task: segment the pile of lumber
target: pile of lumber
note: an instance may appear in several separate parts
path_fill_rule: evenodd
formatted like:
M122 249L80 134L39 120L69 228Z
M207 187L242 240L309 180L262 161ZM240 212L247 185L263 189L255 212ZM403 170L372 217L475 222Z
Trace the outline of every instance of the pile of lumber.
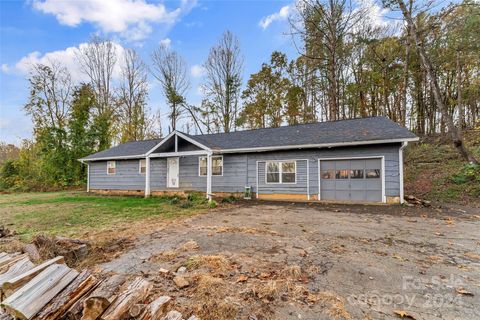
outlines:
M161 296L155 299L150 298L153 284L139 276L128 282L125 276L117 275L98 279L87 270L78 271L68 267L63 256L59 256L34 266L27 254L14 254L0 253L0 320L26 319L45 320L61 319L78 320L93 320L97 319L106 320L131 319L154 320L181 320L185 318L178 311L168 310L171 298L167 296ZM187 320L197 320L194 315Z

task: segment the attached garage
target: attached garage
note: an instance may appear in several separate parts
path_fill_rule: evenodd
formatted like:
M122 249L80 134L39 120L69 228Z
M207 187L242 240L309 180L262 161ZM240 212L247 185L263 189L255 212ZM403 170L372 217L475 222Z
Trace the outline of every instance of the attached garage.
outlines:
M384 202L384 196L385 175L384 170L384 157L379 158L364 158L360 159L356 158L344 159L319 159L319 200L343 201L364 202Z

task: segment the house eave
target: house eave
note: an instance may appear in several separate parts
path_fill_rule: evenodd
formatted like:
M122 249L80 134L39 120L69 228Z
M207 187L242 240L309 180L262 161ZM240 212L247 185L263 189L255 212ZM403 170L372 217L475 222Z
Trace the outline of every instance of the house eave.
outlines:
M77 159L82 162L96 161L111 160L138 159L145 158L146 156L145 154L141 154L139 155L119 156L102 157L94 158L85 158Z
M238 153L257 152L261 152L283 150L301 149L322 148L327 148L347 146L365 145L393 143L412 142L419 140L418 136L414 138L389 139L377 140L356 141L348 142L331 143L315 144L293 145L275 146L269 147L247 148L224 149L222 150L214 150L214 153Z
M382 144L395 143L412 142L419 141L418 136L413 138L388 139L378 140L355 141L347 142L315 144L291 145L277 146L267 147L224 149L207 149L203 151L194 152L191 154L210 153L221 154L234 153L262 152L284 150L304 149L321 148L344 147L349 146ZM150 152L146 154L123 156L116 156L92 158L82 158L77 160L82 162L112 160L116 160L139 159L149 157L164 157L170 155L188 155L188 152L182 153L179 152L175 153L156 153ZM153 151L154 149L149 150Z

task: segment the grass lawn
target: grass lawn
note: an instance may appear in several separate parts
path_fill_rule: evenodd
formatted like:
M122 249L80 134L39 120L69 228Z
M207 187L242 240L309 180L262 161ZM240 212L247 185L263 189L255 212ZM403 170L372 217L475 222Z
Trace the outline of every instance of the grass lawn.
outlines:
M159 223L164 223L175 218L190 216L207 210L208 206L200 196L192 201L173 199L169 197L152 197L147 199L138 197L123 197L92 195L85 192L55 192L53 193L29 193L0 195L0 224L17 232L22 240L27 241L36 234L60 235L64 236L85 238L92 234L131 229L137 233L141 233L144 229L150 230Z

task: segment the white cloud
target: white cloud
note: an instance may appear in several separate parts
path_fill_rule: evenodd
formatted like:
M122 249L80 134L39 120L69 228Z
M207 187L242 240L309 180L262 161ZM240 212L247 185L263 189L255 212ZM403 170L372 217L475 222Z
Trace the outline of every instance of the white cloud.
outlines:
M262 29L265 29L269 27L271 23L275 22L276 21L283 21L287 19L289 17L293 10L293 5L286 5L288 6L284 6L277 12L272 14L265 17L260 20L259 25Z
M203 86L202 85L198 85L196 89L196 91L197 95L202 96L204 96L205 95L205 91Z
M376 4L374 0L357 0L359 8L355 10L360 10L364 12L366 20L362 23L368 22L371 26L376 27L387 27L393 24L385 19L386 14L389 12L389 9L380 7Z
M199 65L193 65L191 68L191 75L196 78L200 77L204 74L205 70L204 70L203 66Z
M86 43L82 43L78 46L74 47L69 47L63 50L54 51L43 54L37 51L32 52L20 59L14 66L2 65L2 72L4 69L11 72L23 75L27 75L33 65L39 63L49 65L53 62L59 62L68 69L71 74L73 82L87 81L86 77L82 72L77 57L81 49L85 48L90 44ZM118 43L114 43L115 50L117 58L117 62L112 76L117 80L120 76L121 72L120 65L123 60L124 52L125 49Z
M171 46L171 39L167 38L160 40L159 44L168 48Z
M144 0L79 0L75 1L55 0L33 0L32 5L35 9L47 14L51 14L55 16L60 24L75 27L84 22L92 23L100 30L106 33L117 33L128 40L137 41L144 39L152 30L151 24L163 24L169 26L173 25L177 21L181 15L190 11L196 4L196 0L182 0L180 6L173 10L168 10L165 5L161 3L155 4L148 3Z
M2 64L1 67L1 71L4 73L9 73L10 69L8 65L9 64Z

